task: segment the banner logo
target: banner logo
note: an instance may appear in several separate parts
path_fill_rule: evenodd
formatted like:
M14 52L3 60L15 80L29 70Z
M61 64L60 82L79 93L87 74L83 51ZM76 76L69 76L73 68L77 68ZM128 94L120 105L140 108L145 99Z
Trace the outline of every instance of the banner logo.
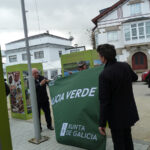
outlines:
M60 134L60 136L65 136L66 131L68 124L69 123L63 123Z
M60 136L64 136L65 138L65 136L76 137L83 139L91 140L93 141L97 141L97 135L94 133L89 132L86 130L86 126L77 124L73 124L63 123L62 126L60 134Z

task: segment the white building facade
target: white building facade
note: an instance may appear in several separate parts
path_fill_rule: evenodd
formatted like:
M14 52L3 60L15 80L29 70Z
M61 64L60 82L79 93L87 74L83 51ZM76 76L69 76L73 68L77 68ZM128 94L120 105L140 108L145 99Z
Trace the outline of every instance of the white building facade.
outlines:
M38 34L40 35L30 36L29 38L29 42L31 58L31 63L42 63L45 75L47 77L50 79L51 79L60 74L61 74L61 67L60 58L62 54L66 53L66 48L71 48L72 46L71 47L72 38L68 39L61 37L49 34L50 33L48 33ZM27 57L25 45L25 39L19 39L21 40L14 41L7 44L6 45L5 56L6 54L6 66L9 66L19 64L27 64Z
M96 42L96 47L101 44L103 44L107 43L112 44L116 47L117 53L117 59L120 61L125 61L129 63L136 72L141 72L150 69L150 0L121 0L117 2L117 3L110 7L100 11L100 14L92 20L95 24L96 26L94 29L95 38Z

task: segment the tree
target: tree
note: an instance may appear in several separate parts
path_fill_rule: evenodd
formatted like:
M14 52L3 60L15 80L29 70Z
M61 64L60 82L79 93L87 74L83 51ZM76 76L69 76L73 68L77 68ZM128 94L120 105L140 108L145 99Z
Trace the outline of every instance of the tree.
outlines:
M91 44L93 49L96 49L96 45L95 36L93 29L89 29L85 30L87 31Z

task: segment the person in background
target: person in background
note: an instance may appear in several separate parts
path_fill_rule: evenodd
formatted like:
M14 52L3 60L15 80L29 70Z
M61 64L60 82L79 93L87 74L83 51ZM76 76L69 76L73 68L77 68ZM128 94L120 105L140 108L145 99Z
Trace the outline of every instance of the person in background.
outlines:
M67 73L66 77L67 76L72 75L74 73L88 69L88 68L85 61L81 61L77 64L77 68L78 67L76 71L66 71Z
M10 93L10 89L7 83L6 84L6 79L4 79L6 92L6 96L8 96Z
M87 68L86 62L84 61L80 61L78 64L78 70L81 71L88 69Z
M114 46L108 44L98 45L97 51L99 55L101 62L105 65L104 69L99 76L99 92L100 110L99 131L101 135L106 135L105 131L106 123L107 121L111 131L113 143L114 145L114 150L132 150L134 149L133 144L131 131L131 127L139 120L139 117L133 93L132 84L132 82L137 81L138 77L127 63L121 62L117 62L115 56L116 58L116 51Z
M43 76L39 75L39 73L38 69L34 68L32 70L32 76L33 76L35 80L36 92L37 98L38 110L39 114L40 126L41 131L42 131L41 120L41 108L44 112L47 124L47 128L51 130L55 130L54 129L52 126L52 122L50 110L49 101L48 95L46 90L46 86L48 83L50 81Z

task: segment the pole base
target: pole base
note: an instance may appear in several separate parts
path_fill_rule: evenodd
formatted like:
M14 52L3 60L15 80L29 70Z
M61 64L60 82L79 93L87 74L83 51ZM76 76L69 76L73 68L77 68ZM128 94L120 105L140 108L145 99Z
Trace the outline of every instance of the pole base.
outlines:
M49 138L50 137L43 136L42 135L40 140L37 140L36 138L32 138L31 140L27 141L34 144L39 144L48 140Z

